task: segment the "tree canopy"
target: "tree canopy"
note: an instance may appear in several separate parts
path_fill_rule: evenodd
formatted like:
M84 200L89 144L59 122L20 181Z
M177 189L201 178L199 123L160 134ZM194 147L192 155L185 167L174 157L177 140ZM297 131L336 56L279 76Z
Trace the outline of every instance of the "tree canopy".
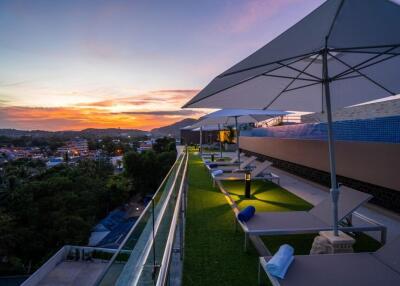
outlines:
M163 141L157 151L148 151L140 154L134 151L127 152L123 158L124 174L115 174L112 165L106 161L82 160L75 165L71 164L61 164L47 170L41 161L19 160L7 163L3 168L0 183L0 275L12 275L32 272L42 264L59 249L65 244L80 245L86 245L92 228L98 221L106 216L108 212L128 202L133 197L138 198L154 193L176 159L175 145L170 142Z

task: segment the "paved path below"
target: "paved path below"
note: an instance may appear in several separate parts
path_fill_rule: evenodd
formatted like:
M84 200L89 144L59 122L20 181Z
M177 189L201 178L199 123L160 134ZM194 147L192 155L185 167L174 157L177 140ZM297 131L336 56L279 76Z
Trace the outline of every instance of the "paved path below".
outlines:
M106 267L107 263L99 262L92 262L70 261L64 261L59 264L42 279L38 285L41 286L64 286L87 285L93 285L96 280L100 274Z

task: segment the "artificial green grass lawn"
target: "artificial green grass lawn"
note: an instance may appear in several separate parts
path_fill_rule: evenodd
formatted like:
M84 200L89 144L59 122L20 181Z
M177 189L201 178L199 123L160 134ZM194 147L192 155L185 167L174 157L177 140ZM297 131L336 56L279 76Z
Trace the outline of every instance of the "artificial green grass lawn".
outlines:
M183 285L256 285L257 281L258 255L251 246L246 254L243 250L243 234L241 231L235 232L235 217L223 194L216 188L212 187L211 179L200 158L191 154L190 156L188 176L189 189L188 194L188 204L186 216L185 249L183 276Z
M235 232L235 217L223 194L217 188L213 188L211 180L200 158L191 154L189 164L189 179L188 205L186 218L185 249L183 280L184 285L245 285L257 285L258 255L250 243L247 253L243 250L244 239L242 230ZM244 182L236 181L223 183L224 188L230 193L240 209L250 205L254 205L257 211L297 211L310 209L312 205L278 186L270 182L252 181L252 195L250 199L244 199ZM277 236L261 237L269 250L273 253L284 243L288 243L294 247L296 254L308 254L315 234L309 235L301 235ZM379 243L365 235L358 235L355 247L355 251L374 251L379 247Z

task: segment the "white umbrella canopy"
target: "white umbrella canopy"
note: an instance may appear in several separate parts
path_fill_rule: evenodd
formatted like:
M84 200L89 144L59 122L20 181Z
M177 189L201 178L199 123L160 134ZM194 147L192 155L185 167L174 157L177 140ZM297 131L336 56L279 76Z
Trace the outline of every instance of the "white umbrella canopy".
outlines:
M206 116L201 117L199 122L196 123L192 126L199 128L200 126L207 127L212 126L216 126L220 123L220 126L234 126L235 122L234 117L224 117L210 118ZM238 118L238 124L256 123L256 122L264 120L265 119L258 120L252 117L248 116L240 118Z
M190 130L194 131L200 131L200 129L203 131L217 131L221 129L218 125L211 125L207 126L205 125L201 125L197 126L197 123L192 126L193 128Z
M184 106L192 108L266 108L278 110L309 111L318 112L327 110L321 87L323 83L323 53L327 53L328 76L331 88L331 106L332 110L400 93L400 81L398 75L400 60L400 34L397 29L400 25L400 7L395 3L385 0L329 0L285 32L257 51L217 77Z
M219 124L227 126L232 126L236 124L235 118L237 118L237 123L239 124L256 123L267 119L290 114L289 112L281 111L266 110L254 109L223 109L211 113L204 116L200 118L200 121L192 126L206 126Z
M192 130L193 129L192 125L187 125L189 126L186 126L180 129L181 130Z
M257 51L217 77L184 106L192 108L249 108L325 112L327 116L328 128L329 155L331 175L331 192L333 204L333 226L335 235L338 235L338 201L339 193L336 180L336 168L331 115L332 111L344 107L398 94L400 90L399 70L400 64L400 34L397 29L400 25L400 6L389 0L328 0L323 4L288 30Z

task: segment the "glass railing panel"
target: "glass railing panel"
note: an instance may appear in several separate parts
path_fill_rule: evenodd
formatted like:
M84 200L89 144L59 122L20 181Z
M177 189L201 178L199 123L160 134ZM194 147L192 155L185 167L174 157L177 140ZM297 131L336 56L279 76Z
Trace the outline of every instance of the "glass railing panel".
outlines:
M168 201L167 206L163 215L159 226L153 242L153 246L140 274L137 285L154 285L154 281L156 281L158 276L158 270L161 265L162 260L165 248L170 230L173 216L178 197L179 190L183 179L183 173L184 169L182 168L179 173L177 182L174 187L170 198Z
M179 186L179 178L181 175L181 171L183 167L183 161L181 161L180 166L169 191L164 204L160 205L160 213L156 216L155 223L148 226L148 231L143 232L143 243L135 248L124 269L117 281L116 285L138 285L143 273L148 278L144 280L152 284L154 265L154 263L158 261L157 259L161 254L163 250L162 237L162 230L168 227L168 220L170 205L170 203L174 201L176 196L176 187ZM154 230L154 238L153 235L153 228Z
M183 155L181 154L159 188L153 198L153 199L145 209L127 236L125 240L121 245L117 252L111 260L105 272L101 276L96 284L102 286L115 285L122 282L124 280L121 274L125 268L131 268L134 260L136 262L143 253L142 252L153 230L153 221L157 220L161 209L162 209L174 183L176 181L177 173L183 159ZM120 284L124 286L128 284Z

